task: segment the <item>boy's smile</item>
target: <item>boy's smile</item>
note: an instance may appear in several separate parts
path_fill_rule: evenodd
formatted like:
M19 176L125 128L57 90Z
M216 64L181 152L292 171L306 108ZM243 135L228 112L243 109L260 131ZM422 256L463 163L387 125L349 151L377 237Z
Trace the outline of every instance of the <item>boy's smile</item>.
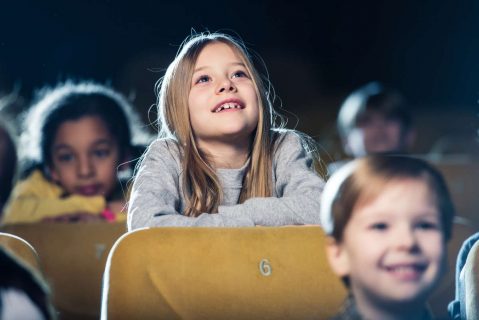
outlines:
M402 262L394 264L389 264L382 266L385 270L385 271L390 273L392 277L396 278L399 281L405 281L403 282L412 281L418 281L427 267L427 261L421 262Z

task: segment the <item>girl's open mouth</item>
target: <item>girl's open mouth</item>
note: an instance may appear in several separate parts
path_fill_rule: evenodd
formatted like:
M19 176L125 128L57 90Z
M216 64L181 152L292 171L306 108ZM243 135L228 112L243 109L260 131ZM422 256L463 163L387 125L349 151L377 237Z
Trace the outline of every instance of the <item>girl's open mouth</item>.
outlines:
M243 102L238 99L229 99L221 102L214 107L211 111L214 113L223 112L221 111L237 110L244 109L245 107Z

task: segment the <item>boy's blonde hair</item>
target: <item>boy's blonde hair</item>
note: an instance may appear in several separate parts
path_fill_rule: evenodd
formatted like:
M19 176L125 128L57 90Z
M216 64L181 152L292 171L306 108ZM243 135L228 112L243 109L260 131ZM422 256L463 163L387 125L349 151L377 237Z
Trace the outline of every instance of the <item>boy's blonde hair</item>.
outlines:
M197 216L204 212L213 213L217 212L222 198L222 190L217 176L214 169L207 160L208 155L199 149L195 141L189 118L188 98L191 86L191 82L196 61L203 48L212 43L224 43L234 50L241 59L250 75L255 88L258 100L259 114L258 125L252 136L250 158L244 179L239 204L252 197L268 197L272 195L272 156L278 135L278 131L272 130L276 117L270 98L270 87L266 87L260 75L254 66L251 58L242 42L228 35L220 33L201 33L187 38L180 49L175 59L169 66L164 76L156 85L159 128L159 138L173 138L180 149L183 164L184 194L187 200L185 215L192 216Z
M334 238L338 243L342 241L344 230L350 219L355 207L377 197L389 182L407 179L420 179L426 182L440 215L443 233L446 241L450 239L454 212L454 207L446 184L442 176L438 171L425 161L420 159L406 156L372 155L349 162L334 174L327 183L323 192L321 207L321 223L326 233Z

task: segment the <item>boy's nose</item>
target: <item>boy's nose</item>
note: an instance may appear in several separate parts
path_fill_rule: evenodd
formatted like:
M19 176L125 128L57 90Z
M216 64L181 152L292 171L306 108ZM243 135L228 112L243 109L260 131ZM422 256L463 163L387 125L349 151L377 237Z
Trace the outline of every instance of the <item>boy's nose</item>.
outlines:
M226 79L219 83L217 90L217 94L221 93L230 92L234 92L236 91L236 87L235 86L230 79Z
M395 236L395 242L397 247L401 250L412 251L417 249L417 240L416 235L413 229L409 227L404 227L400 232L399 229Z

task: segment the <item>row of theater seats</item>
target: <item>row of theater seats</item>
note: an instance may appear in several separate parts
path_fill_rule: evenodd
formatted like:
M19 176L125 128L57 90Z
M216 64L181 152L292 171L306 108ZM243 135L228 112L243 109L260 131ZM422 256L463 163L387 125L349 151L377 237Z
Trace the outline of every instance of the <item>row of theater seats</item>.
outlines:
M126 234L124 224L93 223L79 224L44 223L3 227L0 243L14 252L32 266L42 272L52 289L53 301L61 319L99 319L101 309L102 319L280 319L326 319L336 313L347 292L340 281L330 270L324 253L325 237L321 228L316 226L237 228L157 228L141 230ZM475 231L464 219L455 221L453 239L449 244L449 272L429 302L433 312L438 319L447 318L446 306L454 297L454 260L463 241ZM477 263L468 262L475 278L477 281ZM477 282L469 282L471 273L465 271L462 277L467 284ZM468 284L465 288L466 298L473 289Z
M37 223L35 224L23 224L3 226L0 231L17 236L29 243L35 249L34 253L38 255L38 268L51 288L53 301L55 308L59 313L61 319L98 319L101 299L101 288L102 278L109 251L117 239L127 231L124 223L91 223L79 224L57 223ZM28 251L25 247L22 252Z
M463 154L456 155L428 156L418 156L432 164L442 173L447 183L457 214L471 222L473 227L479 230L479 216L478 212L479 208L478 184L479 178L479 161Z

